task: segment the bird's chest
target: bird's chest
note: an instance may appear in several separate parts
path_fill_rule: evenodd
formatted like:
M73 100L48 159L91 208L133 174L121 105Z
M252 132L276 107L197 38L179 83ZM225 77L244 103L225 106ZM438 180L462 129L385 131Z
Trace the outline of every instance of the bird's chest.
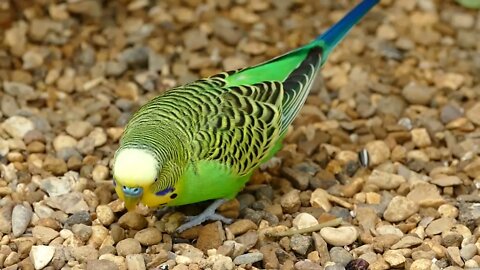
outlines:
M178 197L168 204L172 206L189 204L214 199L222 198L231 199L240 191L241 191L250 177L250 175L244 176L239 176L233 173L229 167L216 161L211 161L203 160L194 165L190 165L177 183Z

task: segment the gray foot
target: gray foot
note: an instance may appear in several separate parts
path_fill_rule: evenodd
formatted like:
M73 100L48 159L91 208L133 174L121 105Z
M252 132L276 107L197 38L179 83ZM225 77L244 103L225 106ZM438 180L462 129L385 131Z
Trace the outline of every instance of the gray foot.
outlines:
M222 215L218 214L215 212L217 208L221 206L227 200L223 199L219 199L215 201L210 205L200 214L196 216L188 216L186 220L187 220L187 222L183 224L175 230L179 233L198 225L199 225L206 221L220 221L226 224L230 224L233 220L222 216Z
M155 216L159 219L160 219L166 214L175 210L175 207L169 206L165 206L161 208L160 208L155 211Z

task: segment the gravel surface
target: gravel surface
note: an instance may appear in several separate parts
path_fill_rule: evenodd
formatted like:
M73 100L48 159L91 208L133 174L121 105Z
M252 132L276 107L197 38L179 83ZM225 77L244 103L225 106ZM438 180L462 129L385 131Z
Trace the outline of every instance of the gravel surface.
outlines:
M247 188L233 201L221 206L220 213L237 219L230 226L215 222L190 229L179 235L173 233L187 214L199 212L206 204L186 206L164 215L155 215L155 210L142 207L129 214L113 192L110 170L111 160L126 122L139 106L170 87L219 72L261 62L307 42L336 21L358 1L297 0L196 0L42 1L23 0L0 2L0 269L173 269L177 270L284 269L450 269L478 268L480 264L480 155L480 12L462 7L453 1L415 0L383 1L350 34L331 55L274 163L256 172Z

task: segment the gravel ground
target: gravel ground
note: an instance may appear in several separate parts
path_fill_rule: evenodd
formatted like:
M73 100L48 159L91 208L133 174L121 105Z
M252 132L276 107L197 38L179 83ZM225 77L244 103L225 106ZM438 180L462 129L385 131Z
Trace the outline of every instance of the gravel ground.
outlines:
M249 186L234 201L222 206L221 213L238 219L230 226L215 222L191 229L179 235L173 233L187 214L200 211L206 204L186 206L161 216L143 206L128 214L114 193L110 173L110 163L125 124L134 111L152 97L173 86L221 71L258 63L305 43L343 16L358 1L298 0L160 0L108 1L17 0L0 2L0 269L213 269L367 269L431 269L458 269L479 267L480 263L480 177L480 12L458 6L454 1L426 0L382 1L332 54L275 162L256 172ZM362 168L357 155L364 148L369 154L369 165Z

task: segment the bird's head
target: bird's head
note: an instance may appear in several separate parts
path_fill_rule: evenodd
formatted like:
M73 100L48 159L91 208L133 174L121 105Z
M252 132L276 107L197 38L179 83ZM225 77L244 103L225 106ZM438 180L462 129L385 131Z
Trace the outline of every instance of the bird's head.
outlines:
M141 199L147 197L152 197L150 193L155 193L155 187L161 166L153 154L145 149L131 148L120 149L116 154L113 165L113 173L115 190L121 200L123 200L126 208L130 211L135 209L137 204L141 201L144 202L146 201ZM157 203L160 199L163 203L168 203L169 196L155 196ZM163 195L168 195L169 190L166 190ZM147 201L147 205L152 204Z

